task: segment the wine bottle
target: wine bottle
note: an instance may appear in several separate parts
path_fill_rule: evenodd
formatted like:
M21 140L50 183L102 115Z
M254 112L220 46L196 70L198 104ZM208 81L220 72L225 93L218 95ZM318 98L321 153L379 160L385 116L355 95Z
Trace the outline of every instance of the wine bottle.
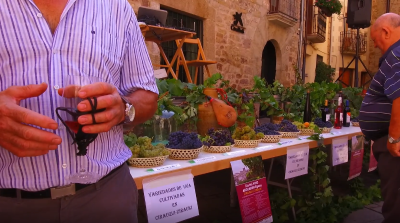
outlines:
M346 100L345 107L343 110L343 126L345 127L349 127L350 125L350 120L351 114L349 104L349 100Z
M323 106L321 108L321 120L324 122L330 121L330 111L328 107L328 100L325 100L325 102Z
M307 93L305 106L304 110L303 123L307 122L311 122L311 110L310 93L308 89Z
M342 98L342 97L340 92L338 99L338 104L335 110L335 117L334 128L337 129L341 129L343 124L343 115Z

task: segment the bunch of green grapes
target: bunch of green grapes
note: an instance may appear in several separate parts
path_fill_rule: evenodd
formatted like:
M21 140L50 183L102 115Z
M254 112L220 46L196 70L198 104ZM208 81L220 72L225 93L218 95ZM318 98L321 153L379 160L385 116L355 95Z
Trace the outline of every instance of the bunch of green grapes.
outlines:
M131 147L130 148L132 152L132 158L147 158L161 156L169 155L169 151L165 148L165 145L160 143L155 146L154 147L151 143L151 138L150 138L146 136L142 137L139 137L136 142L136 144Z
M295 121L295 122L292 123L298 128L296 129L315 129L316 126L314 122L307 122L303 123Z
M258 133L257 133L251 128L248 126L244 126L246 127L237 127L234 131L232 138L238 140L256 140L260 139L264 137L264 134L260 132Z

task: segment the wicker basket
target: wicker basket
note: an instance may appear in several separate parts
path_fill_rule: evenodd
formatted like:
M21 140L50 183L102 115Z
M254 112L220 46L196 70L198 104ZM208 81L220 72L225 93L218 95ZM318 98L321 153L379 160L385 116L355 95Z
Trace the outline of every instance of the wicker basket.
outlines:
M175 149L167 148L170 153L169 157L170 159L181 160L188 160L197 158L201 151L203 147L201 147L197 149Z
M279 132L282 136L282 138L298 138L298 137L300 133L301 132Z
M260 140L234 140L235 142L235 147L242 148L253 148L257 147Z
M208 147L204 146L204 152L213 153L223 153L231 151L231 148L235 145L232 145L228 146L212 146Z
M352 126L357 127L359 127L359 122L351 122L352 124Z
M314 133L314 129L300 129L300 135L313 135Z
M329 128L325 127L323 128L319 128L322 133L330 133L332 128Z
M168 155L164 156L160 156L148 158L129 158L128 161L129 165L134 167L145 168L154 167L162 165L168 156Z
M266 143L275 143L279 142L282 137L282 135L265 135L263 139L261 139L261 142Z

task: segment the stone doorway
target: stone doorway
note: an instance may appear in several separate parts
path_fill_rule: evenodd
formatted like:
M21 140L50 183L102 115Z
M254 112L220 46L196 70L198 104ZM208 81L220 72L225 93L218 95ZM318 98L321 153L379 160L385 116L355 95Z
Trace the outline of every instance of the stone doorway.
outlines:
M275 81L276 71L276 61L277 63L276 52L275 47L271 40L266 42L268 43L266 44L262 53L262 61L261 76L263 79L264 77L267 82L267 84L271 84Z

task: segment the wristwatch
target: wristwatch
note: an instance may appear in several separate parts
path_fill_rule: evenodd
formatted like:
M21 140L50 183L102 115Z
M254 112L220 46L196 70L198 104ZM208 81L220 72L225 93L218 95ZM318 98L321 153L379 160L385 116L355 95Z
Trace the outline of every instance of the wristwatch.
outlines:
M392 138L389 134L388 136L388 142L392 144L396 144L396 143L400 142L400 138L396 139Z
M132 121L134 120L135 116L135 109L134 107L125 96L121 95L120 96L125 106L125 119L123 123L133 122Z

